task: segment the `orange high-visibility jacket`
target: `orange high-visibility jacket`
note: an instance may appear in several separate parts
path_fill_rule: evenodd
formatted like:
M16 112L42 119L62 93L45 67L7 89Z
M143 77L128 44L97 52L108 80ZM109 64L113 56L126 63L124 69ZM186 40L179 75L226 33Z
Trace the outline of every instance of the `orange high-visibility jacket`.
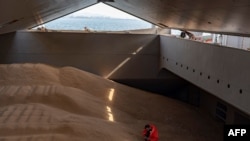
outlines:
M158 131L155 125L151 124L150 125L151 129L152 129L149 136L150 141L158 141L159 136L158 135ZM143 135L144 137L147 133L147 131L145 128L143 131Z

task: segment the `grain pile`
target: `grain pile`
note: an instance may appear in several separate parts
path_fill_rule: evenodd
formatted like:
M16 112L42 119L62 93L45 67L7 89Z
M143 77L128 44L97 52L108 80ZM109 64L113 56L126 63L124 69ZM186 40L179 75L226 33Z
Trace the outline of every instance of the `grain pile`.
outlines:
M222 140L222 126L217 123L212 119L199 113L194 107L176 100L159 95L143 91L120 84L72 67L57 68L42 64L12 64L8 65L0 65L0 140L3 141L83 141L142 141L141 133L142 129L146 123L153 123L157 126L159 131L160 141L165 141L169 140L176 141L211 141Z

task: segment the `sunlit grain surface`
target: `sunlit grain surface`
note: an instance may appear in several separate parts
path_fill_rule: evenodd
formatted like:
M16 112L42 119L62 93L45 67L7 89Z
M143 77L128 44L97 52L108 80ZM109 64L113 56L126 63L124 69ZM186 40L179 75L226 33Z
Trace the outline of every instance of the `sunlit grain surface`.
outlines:
M141 132L146 123L153 123L158 127L159 131L160 140L189 141L193 141L197 140L202 141L217 141L222 140L222 126L211 118L201 113L194 107L176 100L143 91L122 85L89 73L71 67L57 68L41 64L13 64L9 65L0 65L0 141L38 141L42 140L51 141L84 141L82 140L91 141L142 141Z

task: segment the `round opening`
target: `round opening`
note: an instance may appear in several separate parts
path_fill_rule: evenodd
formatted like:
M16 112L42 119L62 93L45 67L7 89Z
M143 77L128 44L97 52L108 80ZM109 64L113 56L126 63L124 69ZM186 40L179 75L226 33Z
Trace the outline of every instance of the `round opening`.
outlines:
M220 82L220 80L217 80L218 85Z
M230 84L228 84L227 87L230 88Z
M244 93L243 92L242 89L239 90L240 94Z
M200 72L200 76L202 76L202 72Z

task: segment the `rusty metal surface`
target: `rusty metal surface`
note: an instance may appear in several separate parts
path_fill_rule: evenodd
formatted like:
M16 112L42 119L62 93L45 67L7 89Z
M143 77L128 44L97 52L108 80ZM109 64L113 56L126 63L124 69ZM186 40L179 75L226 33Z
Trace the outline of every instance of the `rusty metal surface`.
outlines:
M0 0L0 33L5 33L12 32L17 30L30 28L32 27L60 17L81 9L87 7L96 3L96 1L90 0L22 0L24 1L16 0Z
M206 31L229 34L250 36L250 29L248 25L250 25L250 20L249 16L250 10L250 0L114 0L114 2L106 2L106 4L114 7L162 27L199 31ZM0 0L0 33L5 33L34 26L42 22L49 21L88 6L97 3L97 0L27 0L23 1L17 0Z
M144 19L160 26L164 25L164 26L172 28L189 30L200 31L209 31L222 33L237 34L250 34L250 28L247 27L250 23L249 15L250 11L250 1L246 0L117 0L113 3L108 3L111 5L118 8L133 14Z

